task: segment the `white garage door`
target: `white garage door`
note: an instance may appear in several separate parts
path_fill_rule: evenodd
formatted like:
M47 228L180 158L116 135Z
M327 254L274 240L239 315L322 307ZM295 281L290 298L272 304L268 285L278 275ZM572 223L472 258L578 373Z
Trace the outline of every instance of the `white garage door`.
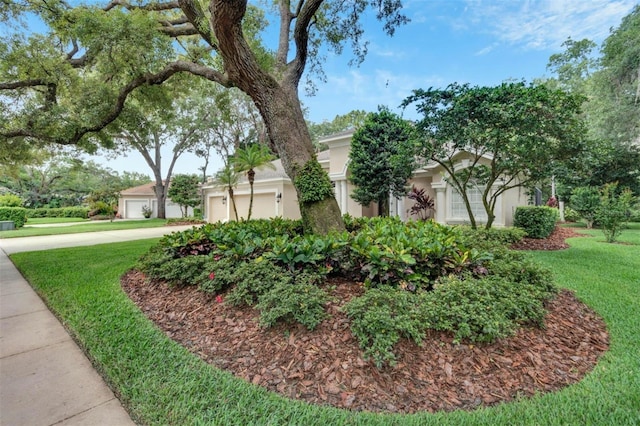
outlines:
M125 203L125 218L131 219L138 218L144 218L142 211L142 207L149 204L143 200L126 200Z

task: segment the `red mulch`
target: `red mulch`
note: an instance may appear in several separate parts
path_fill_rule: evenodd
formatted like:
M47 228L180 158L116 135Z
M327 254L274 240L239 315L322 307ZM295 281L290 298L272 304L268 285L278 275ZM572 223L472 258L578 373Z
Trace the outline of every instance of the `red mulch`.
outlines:
M511 248L517 250L559 250L569 248L569 245L564 241L568 238L575 237L585 237L589 235L577 233L573 228L556 227L552 234L546 239L523 238L523 240L518 243L512 245Z
M169 336L206 361L252 383L292 398L354 410L380 411L410 413L420 411L467 409L490 405L537 393L554 391L578 381L594 367L600 355L608 349L608 336L604 322L589 308L564 289L549 305L545 329L524 327L513 337L489 345L453 344L451 335L430 331L422 347L403 339L396 347L397 365L378 370L370 361L363 360L361 351L349 328L349 321L339 308L349 299L362 293L362 285L344 280L333 279L328 285L336 287L331 293L335 300L326 306L331 316L311 332L300 325L280 325L269 329L259 328L256 311L251 308L240 309L216 302L214 297L203 293L192 287L169 288L163 283L147 282L141 272L131 271L121 278L123 288L148 317Z

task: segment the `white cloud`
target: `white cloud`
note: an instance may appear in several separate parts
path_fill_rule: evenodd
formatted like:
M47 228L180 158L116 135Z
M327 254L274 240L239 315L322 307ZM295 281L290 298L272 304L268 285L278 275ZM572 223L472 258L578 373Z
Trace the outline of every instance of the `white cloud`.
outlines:
M498 45L498 43L492 43L492 44L481 49L474 54L476 56L482 56L487 54L494 50Z
M609 28L618 25L623 17L629 13L636 4L636 0L529 0L522 2L499 0L468 0L464 13L450 24L455 28L468 24L477 31L488 32L504 43L521 46L526 49L557 49L569 37L575 40L588 38L599 43L609 34Z
M388 106L391 110L400 114L402 111L399 107L400 103L415 89L420 88L438 87L446 84L445 79L437 75L413 75L405 73L400 74L389 70L379 68L367 74L352 70L346 74L336 75L328 75L328 81L321 96L322 102L318 99L308 99L305 103L314 107L314 114L323 117L333 117L339 114L344 114L352 110L359 109L367 111L376 111L379 105ZM405 114L410 117L416 114L409 108ZM329 108L330 112L320 110L325 108Z

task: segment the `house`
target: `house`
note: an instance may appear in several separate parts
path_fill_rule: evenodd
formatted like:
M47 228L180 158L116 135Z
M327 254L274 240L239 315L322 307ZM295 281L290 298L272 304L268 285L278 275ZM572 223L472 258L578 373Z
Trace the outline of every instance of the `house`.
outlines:
M151 209L152 213L151 217L157 217L157 209L158 201L154 189L156 183L152 182L124 190L120 192L120 196L118 204L118 216L124 219L139 219L144 218L143 211L143 207L147 207ZM183 216L179 205L172 202L167 198L165 205L165 218L179 218ZM187 214L193 217L193 211L190 207Z
M357 217L378 215L377 205L362 206L350 197L355 186L349 181L349 154L353 129L324 138L320 142L328 146L327 150L318 153L317 159L333 183L336 199L342 213ZM301 218L295 189L284 171L280 160L274 160L275 170L257 170L254 186L254 202L252 218L262 218L279 217L294 219ZM467 212L461 197L453 187L446 182L444 169L434 161L415 171L409 184L424 189L435 202L434 218L438 223L455 224L469 223ZM234 214L225 189L214 184L210 181L202 187L205 200L205 219L210 222L234 220ZM517 206L526 205L528 201L526 191L522 188L513 188L498 196L495 211L494 226L512 226L514 213ZM249 183L245 177L233 191L239 218L247 216L249 201ZM402 217L403 221L410 218L408 211L414 202L405 197L398 199L392 197L390 201L390 215ZM478 189L471 189L469 195L476 220L480 223L487 218ZM457 168L462 168L468 165L471 158L469 154L462 152L457 157L458 163ZM488 157L481 160L488 163L492 159Z

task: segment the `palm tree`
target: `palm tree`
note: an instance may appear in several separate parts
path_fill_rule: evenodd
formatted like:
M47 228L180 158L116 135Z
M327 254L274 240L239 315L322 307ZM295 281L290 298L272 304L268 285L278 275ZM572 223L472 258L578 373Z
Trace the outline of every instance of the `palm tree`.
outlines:
M237 150L234 157L234 163L235 167L238 172L246 172L250 187L250 200L247 220L251 218L254 192L254 188L253 187L255 179L256 169L267 168L275 170L275 166L270 162L275 158L267 146L259 144L252 144L243 149Z
M214 183L228 191L229 199L233 208L236 221L238 221L238 215L235 201L234 196L234 188L239 184L240 175L230 164L226 164L225 167L217 172L214 177Z

